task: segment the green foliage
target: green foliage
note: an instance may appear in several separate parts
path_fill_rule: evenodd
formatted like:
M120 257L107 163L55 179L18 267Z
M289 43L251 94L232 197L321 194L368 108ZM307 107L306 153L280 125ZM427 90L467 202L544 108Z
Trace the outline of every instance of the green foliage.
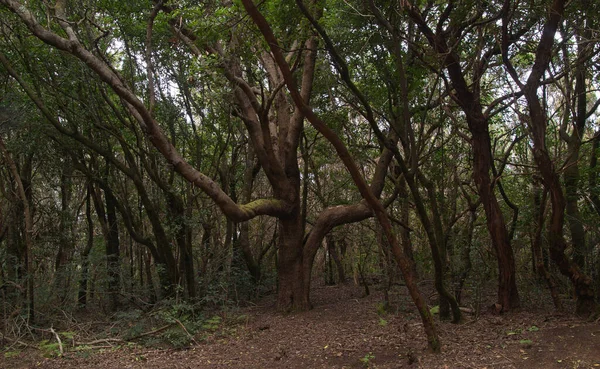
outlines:
M370 361L374 359L375 359L375 355L371 352L369 352L363 357L358 360L366 367L369 367Z
M215 314L205 318L201 305L171 300L160 303L156 308L147 313L137 310L115 313L115 318L124 323L114 326L125 328L113 333L124 337L127 340L134 339L146 346L160 346L165 344L179 348L188 346L197 340L206 338L221 331L225 331L225 321L221 316ZM246 322L248 317L244 315L232 315L229 324L242 324ZM230 329L224 334L229 334L235 331Z
M58 342L47 340L43 340L38 343L38 347L42 353L43 356L49 358L56 357L60 356L60 346Z
M387 314L388 312L388 304L385 302L380 302L376 304L377 315L378 314L379 316L383 316Z
M222 318L220 316L216 315L208 319L202 324L202 328L205 330L210 331L215 331L218 329L222 322Z
M11 358L18 357L21 353L21 351L16 350L14 351L8 351L4 352L4 357L7 358Z
M151 315L162 324L169 324L172 326L159 336L162 340L176 347L183 347L189 345L192 341L194 335L201 329L203 322L203 317L198 311L198 307L191 304L179 302L171 304Z

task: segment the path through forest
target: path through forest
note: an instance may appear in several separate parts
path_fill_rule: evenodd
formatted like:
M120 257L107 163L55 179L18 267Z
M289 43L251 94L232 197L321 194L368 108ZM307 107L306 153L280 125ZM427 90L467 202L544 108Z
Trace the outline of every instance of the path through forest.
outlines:
M470 315L462 325L438 324L443 342L442 354L436 355L427 352L420 322L403 287L396 287L392 296L396 312L382 314L380 307L381 293L376 291L366 298L361 297L362 290L354 286L318 287L313 294L314 309L309 312L285 316L274 312L272 297L265 298L257 305L224 317L222 327L207 339L185 350L163 349L150 349L141 347L117 348L91 353L68 352L63 358L45 359L36 350L11 358L5 358L0 367L5 368L285 368L582 368L600 368L600 323L596 322L585 322L567 315L536 311L521 311L502 316L484 313L476 320Z

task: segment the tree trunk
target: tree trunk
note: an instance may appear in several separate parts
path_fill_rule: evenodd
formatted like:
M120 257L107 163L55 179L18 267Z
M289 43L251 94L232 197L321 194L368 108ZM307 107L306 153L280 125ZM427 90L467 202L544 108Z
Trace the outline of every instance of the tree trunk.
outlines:
M260 266L254 257L250 244L249 233L249 222L245 222L240 224L240 233L239 238L237 244L238 244L243 258L250 274L254 282L257 283L261 280L261 271Z
M460 266L459 273L457 273L457 280L455 284L455 296L459 305L461 302L462 292L466 279L472 268L472 264L470 254L473 242L473 235L475 227L475 222L477 218L477 206L469 201L469 219L465 230L464 245L460 252Z
M529 111L528 127L530 131L533 144L532 148L534 159L542 177L545 188L549 191L552 208L549 229L550 256L557 265L561 273L570 279L574 287L577 298L576 312L581 315L588 315L597 308L594 293L592 280L580 270L578 266L566 257L565 250L567 245L563 232L566 201L562 189L559 177L546 146L547 115L541 103L537 93L540 82L550 62L555 35L564 12L565 0L554 0L548 13L548 19L544 27L536 52L535 62L529 75L527 82L522 88L524 95L527 100Z
M553 277L545 267L542 249L542 234L544 226L545 216L545 211L547 196L547 191L542 191L539 185L534 184L534 203L535 231L532 243L534 265L538 275L547 283L555 308L558 310L562 309L562 303L558 294L558 289Z
M398 186L400 201L400 221L407 227L401 227L399 232L404 253L405 253L411 264L411 268L416 280L418 280L419 276L414 258L412 239L410 235L410 206L409 195L406 186L406 181L404 177L402 177Z
M588 185L589 183L589 195L591 202L591 210L600 216L600 195L599 197L600 190L597 186L597 180L599 175L598 162L598 155L600 152L600 129L594 133L594 137L592 141L592 145L590 157L589 172Z
M177 230L175 236L176 243L179 250L179 275L183 274L185 281L185 285L189 299L193 299L196 295L195 284L195 279L191 241L191 234L186 217L186 210L182 198L171 192L165 194L172 222L176 225Z
M26 295L17 287L24 280L25 272L25 257L24 259L25 249L24 241L21 235L24 227L23 216L23 208L21 200L15 195L15 191L12 188L12 181L9 181L9 188L5 193L10 204L7 217L6 244L6 281L11 283L6 283L6 294L8 301L15 305L20 305L19 300Z
M479 89L480 78L476 78L472 86L468 84L458 52L448 46L448 38L450 33L434 32L427 24L421 14L414 8L407 8L409 15L426 37L430 45L439 55L455 90L455 98L465 114L469 130L472 136L471 143L473 151L473 175L486 216L487 226L493 246L496 252L499 272L498 295L498 302L502 307L502 312L521 305L516 285L514 256L503 215L494 191L494 184L490 177L493 162L492 149L487 118L484 116Z
M87 241L86 246L82 252L81 257L81 271L78 294L78 304L82 307L86 307L87 302L89 263L89 254L93 246L94 240L94 224L92 219L91 200L90 202L91 194L93 190L91 182L88 186L86 201L86 208L87 234Z
M5 158L11 173L17 185L17 192L22 204L24 218L25 220L25 246L24 250L26 279L27 303L28 317L31 324L35 321L34 298L34 277L32 265L33 239L32 241L33 227L33 219L30 205L31 191L30 185L31 171L31 166L26 164L25 176L21 176L15 163L11 155L7 149L1 136L0 137L0 150Z
M502 307L502 311L507 311L520 305L520 301L516 285L514 256L507 231L505 220L493 189L490 173L492 163L491 146L488 124L481 113L481 109L478 109L467 118L472 136L473 158L473 174L486 215L486 223L497 258L499 274L498 293L498 302ZM480 118L474 118L473 114Z
M147 287L149 302L153 303L157 301L157 297L156 288L153 280L151 266L152 261L152 257L150 252L144 251L143 254L145 260L144 267L144 271L143 271L146 275L146 279ZM142 271L139 272L142 273Z
M249 224L249 220L240 224L240 232L237 244L239 247L244 260L250 274L254 282L257 283L261 280L261 271L260 266L253 254L250 243ZM249 145L245 160L245 164L241 194L241 198L242 202L247 203L251 202L253 185L255 177L261 167L255 164L255 154L252 145Z
M569 260L565 254L566 244L563 233L565 201L557 174L554 172L552 164L546 151L541 149L534 144L534 154L538 167L542 173L546 187L550 193L552 208L551 220L549 230L550 256L557 265L561 273L570 279L575 289L577 300L576 312L581 315L588 315L597 308L595 300L592 280L580 270L578 266Z
M564 139L566 139L568 150L568 154L563 175L565 189L566 211L573 248L573 261L579 268L585 268L585 257L587 253L586 249L585 234L583 223L578 204L579 196L580 173L579 169L580 151L581 146L586 127L587 107L586 74L586 66L584 61L589 53L589 47L585 45L591 37L591 31L587 30L584 31L584 37L578 37L578 51L577 56L580 61L576 66L575 71L575 79L574 100L576 103L574 109L575 113L572 124L573 130L570 136L564 137L567 133L561 132ZM579 29L577 33L582 33Z
M336 247L335 239L333 235L327 235L327 243L329 255L334 262L336 266L338 277L338 283L344 283L346 279L342 262L339 254Z
M118 309L119 305L120 282L121 278L120 267L120 245L118 223L116 213L115 199L111 191L105 192L106 211L108 232L106 246L107 269L108 279L108 292L110 304L110 310L114 311Z
M279 224L279 241L278 264L277 268L278 274L278 287L277 306L278 310L287 312L294 311L305 311L311 308L309 299L310 285L310 274L312 263L306 263L303 257L302 247L303 239L303 233L300 214L296 214L296 216L285 219L280 219Z
M72 252L74 248L71 223L71 217L69 213L69 205L71 198L71 182L70 177L72 173L72 169L67 162L61 173L60 189L61 199L61 206L58 229L59 233L58 237L59 241L58 250L55 262L55 273L54 288L61 303L67 299L67 295L69 288L69 282L70 278L68 265L72 256Z

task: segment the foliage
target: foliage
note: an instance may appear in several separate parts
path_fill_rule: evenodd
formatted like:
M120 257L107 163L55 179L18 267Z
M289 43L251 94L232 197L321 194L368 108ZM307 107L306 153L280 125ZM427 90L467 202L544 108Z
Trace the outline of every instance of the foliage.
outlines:
M60 356L61 352L60 351L60 344L57 342L52 341L48 340L43 340L39 342L38 346L42 353L44 357L50 358Z
M375 359L375 355L373 353L369 352L363 357L358 360L366 367L369 367L371 360Z

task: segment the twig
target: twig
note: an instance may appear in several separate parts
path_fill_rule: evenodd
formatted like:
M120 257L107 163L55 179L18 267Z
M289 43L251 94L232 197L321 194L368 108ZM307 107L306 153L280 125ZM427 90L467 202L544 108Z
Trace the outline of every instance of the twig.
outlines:
M119 338L106 338L102 339L98 339L93 341L88 342L84 342L77 344L80 345L87 346L91 346L98 343L109 343L111 342L120 343L124 342L124 340Z
M167 329L174 325L176 323L171 323L164 326L141 334L127 339L127 341L132 341L146 336L155 334Z
M475 313L474 309L469 308L465 307L460 307L460 310L465 313L470 314L475 314Z
M129 341L133 341L141 338L147 336L155 334L160 332L174 325L176 323L171 323L156 329L140 334L136 336L124 339L118 338L104 338L91 341L87 342L82 342L77 345L92 346L99 343L121 343Z
M20 339L14 339L0 333L1 336L0 339L5 340L14 344L18 344L29 348L35 348L37 349L38 347L29 344L19 340Z
M109 348L113 348L114 346L109 344L107 345L90 346L86 347L86 348L90 350L103 349Z
M189 337L194 344L196 345L198 344L196 340L194 338L188 331L184 325L177 319L175 319L176 321L181 327Z

